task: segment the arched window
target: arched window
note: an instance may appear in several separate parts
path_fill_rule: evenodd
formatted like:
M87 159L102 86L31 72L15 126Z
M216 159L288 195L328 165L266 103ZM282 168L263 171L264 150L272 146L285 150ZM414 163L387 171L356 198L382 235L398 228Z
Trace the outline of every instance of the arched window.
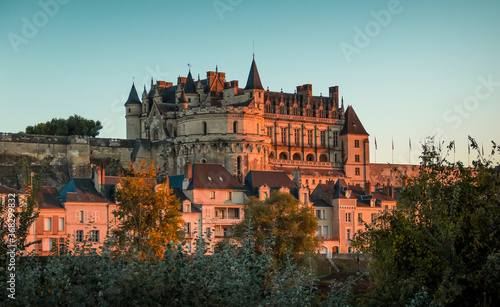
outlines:
M159 135L158 128L155 128L153 132L153 140L155 141L159 139Z
M315 161L314 154L308 154L306 157L306 161Z
M301 160L301 155L299 153L295 153L294 155L293 153L293 160Z
M202 124L203 135L207 135L207 124L204 120Z
M242 160L241 156L238 156L237 159L237 175L241 175L242 171Z
M274 152L271 152L268 157L268 159L275 159L275 157Z
M327 155L323 154L321 155L320 156L320 162L328 162L328 158Z
M238 133L238 123L239 122L235 121L233 123L233 133Z
M279 159L283 160L287 160L288 158L288 156L286 152L281 152L279 156Z

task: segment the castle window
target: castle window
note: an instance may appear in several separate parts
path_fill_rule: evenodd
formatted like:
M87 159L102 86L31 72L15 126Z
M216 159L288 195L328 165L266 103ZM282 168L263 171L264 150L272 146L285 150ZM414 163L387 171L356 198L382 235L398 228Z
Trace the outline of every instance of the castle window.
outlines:
M320 134L320 139L321 145L322 147L326 147L326 131L321 131Z
M242 173L242 160L241 156L238 156L237 159L237 175L243 174Z
M154 128L153 135L153 140L155 141L159 139L159 133L157 127L155 130Z
M272 137L272 127L270 126L268 127L266 127L267 136L270 137Z
M215 199L215 191L210 191L210 199Z
M287 160L288 158L287 153L285 152L281 152L279 156L279 159L283 160Z
M233 123L233 133L238 133L238 123L239 122L235 121Z
M314 158L314 154L308 154L306 157L306 161L314 161L315 159Z
M328 158L327 155L323 154L321 155L320 156L320 162L328 162Z
M359 142L359 140L355 140L354 146L355 148L359 148L360 147Z
M346 213L346 223L351 223L351 213Z
M204 120L202 124L203 135L207 135L207 124Z
M358 167L356 168L355 169L355 175L359 176L360 174L360 168Z
M300 146L300 128L296 128L295 130L294 128L295 142L296 146Z
M233 192L229 191L227 192L226 193L226 200L231 201L232 199L232 193Z
M359 155L355 155L355 162L360 162L360 156Z
M188 98L188 102L190 103L191 102L191 98Z
M309 130L307 131L308 141L308 145L311 146L313 145L313 130Z
M338 135L339 135L338 131L335 131L333 134L333 146L336 147L338 146Z
M283 127L281 129L281 140L283 145L286 145L287 141L287 128Z
M301 160L301 155L299 153L295 153L293 156L293 160Z
M128 109L128 113L131 113L131 109L129 107Z

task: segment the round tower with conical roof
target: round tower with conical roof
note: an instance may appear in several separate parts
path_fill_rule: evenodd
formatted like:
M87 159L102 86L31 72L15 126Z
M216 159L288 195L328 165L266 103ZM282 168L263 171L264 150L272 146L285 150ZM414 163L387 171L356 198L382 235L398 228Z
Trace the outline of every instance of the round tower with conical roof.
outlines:
M134 84L133 84L128 98L125 104L126 114L126 129L127 139L139 139L141 134L140 116L142 111L142 105L140 101Z

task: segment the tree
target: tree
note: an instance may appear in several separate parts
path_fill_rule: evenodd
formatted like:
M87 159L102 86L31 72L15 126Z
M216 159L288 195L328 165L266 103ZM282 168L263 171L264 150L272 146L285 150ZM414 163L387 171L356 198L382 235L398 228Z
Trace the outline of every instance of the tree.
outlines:
M61 119L53 118L52 120L45 123L41 123L34 126L30 126L26 127L26 133L29 134L57 135L62 136L69 136L74 135L87 136L94 137L98 135L100 130L102 129L102 125L100 121L87 120L80 116L75 114L67 119Z
M261 252L271 247L273 257L280 262L284 261L289 253L296 259L299 254L310 252L315 252L319 245L315 232L317 228L317 221L310 207L306 205L302 205L299 200L287 193L273 192L270 197L264 201L254 197L250 198L245 205L245 216L242 222L234 226L234 233L237 238L244 238L247 229L251 229L251 234L255 241L255 247L257 251ZM267 244L274 240L273 244Z
M118 240L119 247L123 250L130 249L137 252L141 255L152 254L162 258L166 245L170 242L176 243L182 238L181 229L182 223L179 200L173 195L173 191L168 189L168 184L156 185L156 170L153 164L149 165L144 158L136 169L131 162L128 172L130 174L120 181L120 186L116 193L118 208L113 214L120 222L119 226L112 231Z
M12 193L5 198L4 202L0 204L0 238L1 236L0 249L1 257L5 256L7 251L9 251L8 245L16 246L15 251L22 251L36 242L27 242L27 238L29 234L29 230L40 213L36 210L36 199L42 187L41 178L41 173L34 174L32 178L26 159L23 159L23 172L25 192L25 196L21 197Z
M370 276L376 281L374 294L380 304L415 304L426 299L425 306L431 303L467 306L500 306L500 292L498 292L500 259L500 179L498 167L494 168L490 158L486 159L479 152L479 159L473 163L474 168L467 168L460 162L455 164L447 162L440 151L436 149L431 140L424 145L419 174L414 178L402 178L408 183L401 193L398 203L398 210L383 213L372 225L368 225L365 232L357 234L351 245L371 255ZM493 142L492 155L500 149ZM477 143L470 138L471 146L477 150ZM454 144L450 143L449 150L453 149Z

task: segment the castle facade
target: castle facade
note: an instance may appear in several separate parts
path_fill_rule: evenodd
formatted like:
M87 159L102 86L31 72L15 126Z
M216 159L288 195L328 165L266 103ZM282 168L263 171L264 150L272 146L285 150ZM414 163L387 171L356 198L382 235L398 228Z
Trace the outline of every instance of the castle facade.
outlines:
M166 175L183 174L183 166L187 163L220 163L240 181L250 170L283 170L292 178L294 169L301 169L301 185L309 186L311 190L318 184L335 178L347 177L352 184L363 184L367 179L369 159L368 135L351 106L344 110L343 101L339 99L339 86L330 87L328 96L312 96L312 84L299 85L294 93L288 93L265 90L260 79L256 63L253 58L245 88L240 88L238 80L226 80L226 74L215 69L206 73L206 79L193 78L190 70L187 77L179 77L176 83L162 81L152 82L149 92L144 88L141 101L133 84L126 104L127 139L142 139L151 141L151 157Z

